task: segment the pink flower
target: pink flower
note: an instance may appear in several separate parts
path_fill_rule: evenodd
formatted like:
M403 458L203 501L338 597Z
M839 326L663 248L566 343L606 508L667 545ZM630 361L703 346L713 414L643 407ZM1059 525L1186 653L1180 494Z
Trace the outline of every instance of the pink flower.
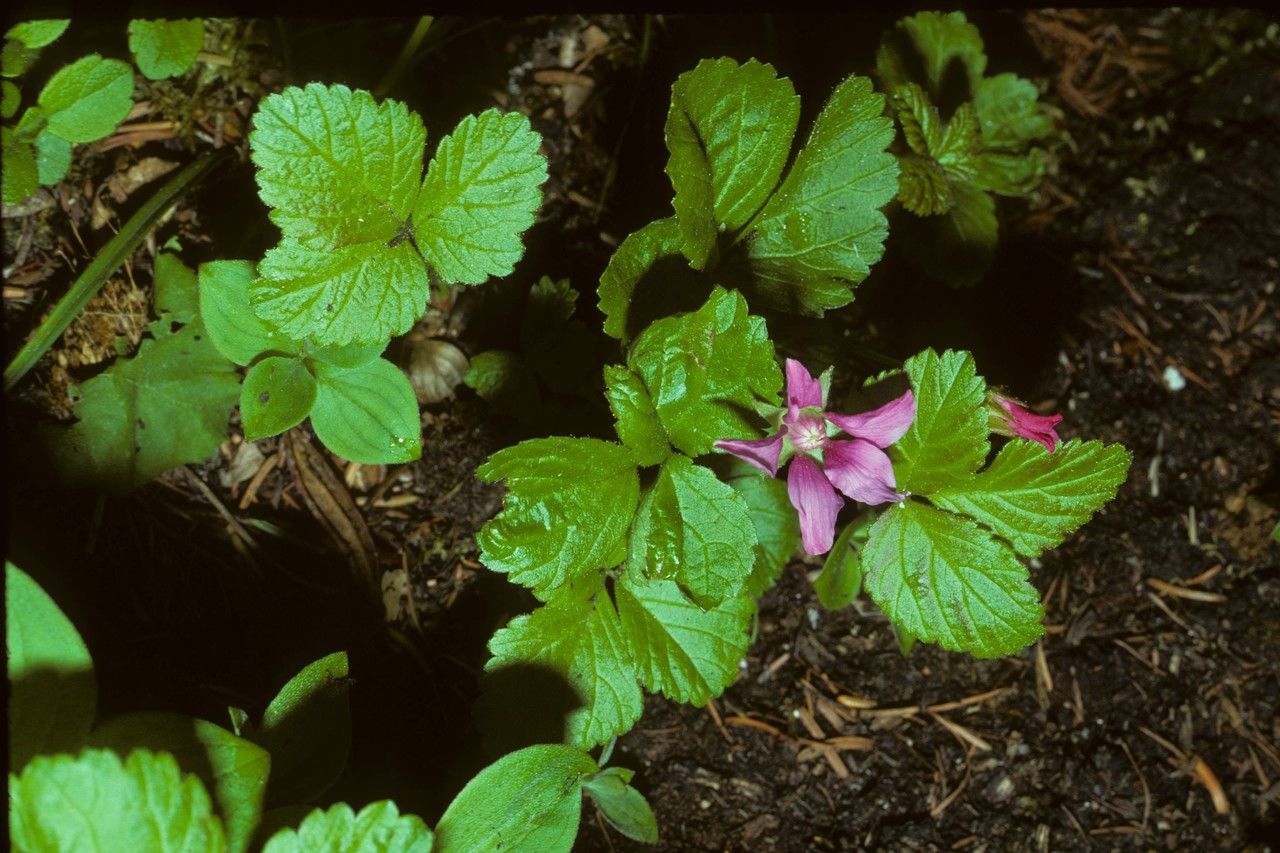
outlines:
M786 359L787 408L777 433L758 440L725 439L715 442L715 447L733 454L775 477L787 459L791 459L787 479L789 499L799 514L804 550L813 555L825 553L832 547L836 517L844 502L837 490L849 498L872 506L900 500L905 496L896 491L893 467L884 449L902 437L909 428L915 415L915 401L911 391L873 411L852 415L824 412L826 393L823 383L811 376L799 361ZM853 438L844 440L834 438L841 430Z
M990 431L1003 435L1019 437L1040 443L1052 454L1060 440L1054 427L1064 419L1060 414L1040 415L1028 410L1012 398L993 391L988 393L988 405L990 409Z

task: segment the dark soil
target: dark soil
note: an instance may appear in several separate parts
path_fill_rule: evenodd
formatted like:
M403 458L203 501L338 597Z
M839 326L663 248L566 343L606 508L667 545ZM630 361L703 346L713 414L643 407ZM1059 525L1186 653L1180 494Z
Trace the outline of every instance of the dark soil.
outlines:
M983 285L959 292L921 279L895 245L837 322L858 327L881 350L901 358L925 346L972 349L984 375L1041 408L1064 413L1061 435L1123 442L1135 455L1129 479L1109 508L1034 568L1050 627L1041 644L1011 659L984 662L922 646L903 656L884 617L870 605L824 612L807 578L818 564L795 561L762 603L759 632L735 685L705 710L650 697L638 727L619 741L612 762L631 768L656 813L664 850L979 849L1265 849L1280 816L1280 549L1269 540L1280 507L1280 205L1280 35L1260 13L1157 10L974 15L991 53L989 68L1044 80L1064 134L1036 201L1004 203L1001 257ZM473 478L489 453L531 434L529 426L495 416L468 391L424 409L423 460L394 468L346 464L313 446L370 530L366 544L334 541L280 440L246 450L237 430L211 463L173 472L130 497L103 503L50 486L31 437L37 421L66 416L65 385L98 370L145 300L154 245L141 250L98 305L116 321L71 335L8 402L6 456L11 558L42 581L82 631L97 664L101 714L173 709L223 722L228 702L259 712L286 678L325 652L350 649L355 740L348 772L328 796L357 804L386 796L431 821L486 759L472 715L487 637L532 600L476 563L475 530L498 509L502 492ZM868 69L880 31L898 16L886 10L871 20L585 17L441 23L433 49L412 74L437 86L391 92L426 114L435 140L461 116L493 101L530 114L552 161L547 203L510 288L522 289L544 274L569 277L582 293L579 316L594 327L594 283L618 239L669 208L661 130L671 80L703 56L759 57L793 78L805 104L802 127L843 74ZM7 354L110 234L87 225L104 183L148 155L184 159L188 139L82 154L50 210L5 219L6 269L24 251L5 283ZM248 41L259 86L321 78L372 88L407 32L391 24L337 31L330 22L300 23L283 68L271 28ZM156 236L182 235L198 257L254 256L273 241L246 167L236 167L190 198ZM516 322L484 325L487 294L437 299L427 325L472 354L509 338ZM606 829L588 804L578 849L645 849ZM351 560L368 560L382 576L382 601L352 581ZM247 118L243 89L211 93L209 109ZM327 46L355 36L338 69L308 66ZM583 80L551 74L568 42Z

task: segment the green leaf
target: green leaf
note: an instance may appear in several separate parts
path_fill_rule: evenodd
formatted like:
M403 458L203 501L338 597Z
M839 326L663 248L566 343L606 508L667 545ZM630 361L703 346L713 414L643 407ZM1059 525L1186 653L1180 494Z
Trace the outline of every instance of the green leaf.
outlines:
M16 85L6 79L0 82L0 91L2 91L2 100L0 100L0 117L7 120L15 116L20 105L21 101L20 91Z
M5 565L6 644L9 691L9 768L16 773L36 754L74 751L84 744L95 715L97 694L92 659L78 632L52 599L30 576L8 561Z
M696 270L704 268L712 253L718 229L737 230L746 224L759 210L775 186L786 163L799 116L800 102L789 79L779 78L773 66L752 60L742 65L728 58L701 61L694 70L681 74L674 85L664 134L670 155L666 170L675 191L674 205L682 239L682 251Z
M527 615L518 616L492 636L488 646L493 658L485 665L486 672L499 672L508 667L532 664L549 669L563 677L576 693L581 705L572 709L565 720L565 742L588 749L629 731L643 714L642 694L637 683L638 676L621 633L620 617L599 581L585 588L594 590L594 594L584 594L586 590L556 596L551 602Z
M876 58L876 72L882 86L889 91L912 82L922 84L934 104L953 99L957 102L970 100L984 73L987 61L981 36L976 27L970 23L962 12L943 13L926 11L901 19L883 39Z
M426 134L420 117L395 100L377 104L366 91L311 83L304 88L290 87L261 101L250 136L251 156L256 165L260 196L272 209L269 216L284 234L280 245L266 254L259 271L263 278L251 285L251 298L258 316L299 341L313 335L319 344L376 343L407 331L424 310L429 290L427 272L412 243L403 239L418 192Z
M257 276L253 262L241 260L225 260L204 263L199 267L198 282L200 313L209 336L223 356L239 365L246 366L264 352L275 351L291 354L301 353L295 342L276 332L249 309L249 288Z
M747 303L739 293L716 289L703 307L696 311L656 321L636 340L628 354L628 367L643 379L663 427L675 447L690 456L708 453L716 439L754 436L759 432L753 414L757 397L773 403L783 383L763 319L748 315Z
M629 573L674 580L700 606L711 610L741 591L752 569L757 541L746 503L731 487L721 482L712 472L681 455L673 455L664 462L656 480L642 500L631 531Z
M660 464L671 452L667 437L658 419L652 400L639 376L623 366L605 366L604 371L606 395L615 420L615 429L621 441L633 452L636 463L643 466Z
M313 360L341 368L356 368L369 364L379 357L385 350L389 341L384 340L370 344L352 344L343 346L321 347L308 347L307 355Z
M615 591L624 637L631 649L641 682L648 690L661 693L675 701L702 706L734 681L738 673L738 663L745 652L755 602L745 595L727 600L713 610L704 610L687 598L674 581L660 579L638 580L628 571Z
M835 610L848 606L857 597L862 585L862 565L859 545L865 541L874 518L873 514L867 513L860 516L844 528L826 558L821 572L814 582L814 588L820 602L826 609Z
M245 439L251 441L279 434L299 424L310 413L317 396L317 382L303 362L296 358L275 356L263 359L250 368L241 387L240 402Z
M905 155L899 161L901 171L898 198L906 209L917 216L926 217L946 213L955 205L955 193L942 166L931 158Z
M66 30L70 24L70 19L47 19L29 21L16 24L6 32L5 37L22 43L30 49L35 50L45 47L59 38Z
M881 209L897 195L897 160L886 150L894 135L892 120L883 115L884 98L873 90L868 78L853 76L840 83L816 120L806 145L799 152L787 176L750 229L749 257L756 282L757 304L781 310L821 315L824 310L849 303L853 286L864 279L881 256L888 223Z
M132 108L133 76L130 67L122 62L92 54L58 70L39 94L38 103L48 119L48 130L71 143L92 142L111 134Z
M421 421L417 401L410 381L399 368L385 359L379 358L358 367L344 368L321 362L314 363L317 386L315 399L310 412L312 426L316 434L329 449L348 460L369 464L388 464L412 461L421 457Z
M18 205L36 191L38 178L38 169L35 153L31 145L18 139L8 127L0 129L0 148L3 154L2 163L3 202L7 205Z
M195 775L212 794L225 823L229 850L239 853L247 849L262 815L264 796L271 767L271 756L260 747L204 720L173 713L137 713L114 718L96 729L89 740L93 747L109 749L120 755L126 755L136 748L171 754L182 773Z
M521 355L507 350L491 350L479 353L471 359L470 366L463 379L464 383L473 389L484 399L516 417L529 417L538 415L541 408L541 400L534 374Z
M988 415L984 406L986 387L969 353L947 350L940 356L931 348L909 358L905 365L916 401L916 414L909 431L888 451L893 459L897 488L919 494L929 495L945 487L966 482L985 460L989 449Z
M688 280L695 276L681 253L682 239L679 222L673 217L651 222L625 238L612 255L601 277L598 291L600 311L605 314L604 332L627 343L655 319L681 310L697 308L705 298L707 289L698 287L702 282ZM689 305L690 295L698 300Z
M757 599L773 585L801 542L798 515L788 499L786 482L765 475L753 466L739 459L729 457L723 464L727 473L721 477L741 495L746 505L756 533L757 544L754 550L754 566L745 586L749 594Z
M148 79L159 80L183 74L194 62L204 43L204 21L199 19L155 20L135 20L130 21L128 28L129 46L139 69Z
M562 334L566 324L575 311L578 294L567 279L554 280L545 275L530 289L520 332L520 347L527 352L533 352Z
M521 234L531 226L542 199L540 187L547 179L547 162L538 151L542 139L523 114L489 109L477 116L468 116L440 142L427 171L413 215L418 245L439 276L448 283L476 284L510 274L523 252Z
M470 853L474 851L502 851L506 853L568 853L576 837L580 813L583 776L599 770L592 758L576 748L560 745L536 745L511 753L485 768L466 785L447 808L436 828L437 853Z
M153 298L154 312L168 321L190 323L199 316L199 295L196 273L184 264L177 255L166 251L156 257L153 279L154 293Z
M1033 83L1008 72L981 80L975 91L973 103L981 130L981 140L984 148L1016 151L1024 149L1029 143L1045 138L1053 132L1053 121L1037 104L1038 91Z
M609 767L583 781L583 788L599 808L609 823L625 836L641 843L658 844L658 830L656 820L650 807L643 795L629 784L634 772L623 768Z
M69 479L112 492L128 492L176 465L203 461L213 453L226 435L229 414L239 397L239 379L232 364L219 353L197 321L156 340L144 340L136 356L121 360L80 387L76 424L52 431L59 465Z
M979 151L978 124L975 112L970 104L962 104L955 111L950 121L944 122L921 88L915 84L908 84L894 92L893 100L908 146L921 157L905 156L899 197L911 212L924 216L947 212L955 203L953 184L972 180L975 172L975 158Z
M1019 554L1032 558L1058 544L1114 497L1129 468L1131 456L1121 445L1073 440L1060 444L1052 455L1037 442L1015 439L1006 444L988 468L968 481L929 496L938 507L971 516L1008 541Z
M72 144L47 130L37 136L34 145L36 157L39 184L49 186L56 184L64 178L69 170L72 159Z
M38 52L29 48L23 43L16 40L6 39L3 48L0 52L0 73L5 77L15 78L24 74L34 63L38 56Z
M1029 581L1027 571L1012 550L971 521L911 500L885 511L873 526L863 553L864 584L868 594L892 621L916 638L984 658L1011 654L1028 646L1043 634L1043 612L1037 591Z
M484 526L477 538L485 565L492 570L509 574L511 581L527 586L544 602L559 587L592 570L619 565L626 557L626 537L639 501L639 480L632 452L619 445L594 439L549 438L526 441L496 453L477 470L477 477L486 481L506 480L508 490L502 512Z
M306 802L316 799L333 785L345 768L351 743L351 725L348 695L350 684L346 652L336 652L308 665L285 685L268 706L253 738L271 754L273 764L268 800L272 804Z
M213 815L208 795L196 775L182 775L173 756L136 749L123 763L114 753L103 750L86 750L77 756L65 755L38 758L27 765L20 776L10 778L10 820L11 844L18 850L53 851L96 849L194 853L226 851L221 822Z
M408 242L391 247L380 241L359 242L336 247L326 247L319 241L306 243L286 237L278 246L268 250L258 268L261 276L250 285L250 301L257 316L286 335L299 340L310 337L322 345L367 344L384 343L391 337L406 332L424 312L428 293L428 277L421 258Z
M263 848L263 853L317 853L324 850L333 853L429 853L433 848L433 834L418 816L400 814L395 803L387 799L368 804L357 814L345 803L338 803L325 810L318 808L308 814L297 829L285 828L272 835Z
M974 179L978 187L1004 196L1021 196L1033 191L1039 184L1046 167L1046 155L1038 148L1023 154L987 150L976 157L973 164Z

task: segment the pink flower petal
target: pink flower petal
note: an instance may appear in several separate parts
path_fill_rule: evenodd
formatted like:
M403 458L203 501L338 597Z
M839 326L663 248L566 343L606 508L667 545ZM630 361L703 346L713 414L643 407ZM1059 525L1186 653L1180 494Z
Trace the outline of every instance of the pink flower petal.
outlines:
M851 415L828 413L826 418L851 436L865 439L880 448L885 448L897 441L908 431L914 418L916 408L913 393L909 390L900 397L874 410L859 414Z
M812 406L822 407L824 402L820 383L807 370L801 362L788 358L785 363L786 384L789 415L793 418L799 409Z
M771 476L776 476L779 459L783 445L783 440L786 430L784 426L783 430L774 435L754 440L738 440L734 439L718 440L714 443L714 447L732 454L757 467Z
M1040 443L1052 454L1060 440L1054 428L1064 418L1059 414L1043 416L1026 409L1002 397L998 402L1009 415L1007 422L1010 429L1017 436Z
M896 491L894 474L891 461L884 451L871 442L863 439L848 440L829 440L824 449L824 472L829 481L844 494L856 501L873 506L900 500L903 496Z
M801 454L793 457L788 474L788 493L791 503L798 511L804 549L808 554L817 555L829 551L833 543L836 518L843 503L817 464L807 456Z

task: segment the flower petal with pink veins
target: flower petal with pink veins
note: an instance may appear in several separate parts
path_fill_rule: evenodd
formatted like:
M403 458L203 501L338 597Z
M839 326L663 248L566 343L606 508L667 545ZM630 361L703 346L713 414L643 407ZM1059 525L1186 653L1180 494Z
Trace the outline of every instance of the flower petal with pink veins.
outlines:
M851 415L832 413L826 415L827 419L851 436L869 441L880 448L885 448L897 441L907 432L914 418L916 406L913 394L909 389L900 397L872 411Z
M820 382L811 375L800 361L788 358L785 363L787 397L789 417L795 417L799 409L813 406L822 407L824 403Z
M757 467L771 476L776 476L786 428L774 435L754 440L740 440L732 439L718 440L714 443L714 447L732 454Z
M829 440L824 448L824 473L831 483L843 493L854 500L872 506L898 501L904 497L895 490L895 478L890 458L872 442L862 439L848 440Z
M1019 437L1040 443L1052 454L1060 440L1055 429L1056 425L1064 419L1061 414L1055 414L1046 416L1035 413L1005 398L998 398L997 402L1008 413L1007 424L1009 429Z
M829 551L833 543L836 518L843 503L817 464L807 456L799 454L791 461L788 476L788 495L792 504L798 512L804 550L811 555L818 555Z

